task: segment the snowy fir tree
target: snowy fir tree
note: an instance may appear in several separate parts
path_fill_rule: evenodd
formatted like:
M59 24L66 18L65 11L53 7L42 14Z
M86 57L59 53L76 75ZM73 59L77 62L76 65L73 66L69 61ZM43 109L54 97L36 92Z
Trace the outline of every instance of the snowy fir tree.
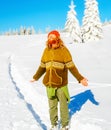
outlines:
M85 8L83 20L82 23L83 21L82 30L81 28L82 32L82 41L85 42L89 41L98 40L102 38L102 24L100 20L99 12L98 7L98 2L95 0L85 0Z
M78 19L76 17L76 13L75 9L74 11L75 7L73 0L71 1L71 5L69 7L70 9L67 14L67 19L65 25L65 30L64 28L65 32L68 32L71 37L73 41L74 42L78 43L81 42L80 32L80 28Z
M20 28L20 35L24 35L24 27L22 25Z
M27 35L30 35L31 33L31 28L29 27L27 28L26 28L24 32L26 36Z
M33 26L31 26L31 33L32 35L36 33L36 32Z
M51 29L50 25L49 27L48 25L45 29L45 32L48 33Z

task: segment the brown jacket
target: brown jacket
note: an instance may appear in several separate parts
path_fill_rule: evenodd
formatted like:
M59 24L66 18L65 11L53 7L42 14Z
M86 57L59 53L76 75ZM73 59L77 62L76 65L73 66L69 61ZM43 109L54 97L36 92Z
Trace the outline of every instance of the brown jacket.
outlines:
M47 46L45 49L43 55L41 59L41 63L36 73L33 77L36 81L37 80L45 73L45 75L43 79L43 83L45 86L56 87L60 87L64 86L68 84L68 69L76 79L80 82L84 77L81 75L76 67L73 62L72 59L71 55L67 48L65 46L61 46L63 47L60 47L56 49L49 49Z

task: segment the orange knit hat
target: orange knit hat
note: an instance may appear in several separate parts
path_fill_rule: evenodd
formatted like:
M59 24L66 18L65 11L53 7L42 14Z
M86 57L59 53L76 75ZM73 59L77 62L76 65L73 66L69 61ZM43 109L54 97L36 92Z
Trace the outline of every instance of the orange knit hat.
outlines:
M50 34L53 34L57 36L55 37L60 37L60 33L58 31L54 30L50 32L49 31L48 38Z

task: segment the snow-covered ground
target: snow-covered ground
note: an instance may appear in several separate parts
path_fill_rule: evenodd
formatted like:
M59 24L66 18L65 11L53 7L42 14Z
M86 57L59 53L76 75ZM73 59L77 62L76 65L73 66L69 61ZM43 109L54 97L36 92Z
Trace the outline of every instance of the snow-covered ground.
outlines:
M0 36L0 130L48 130L50 126L50 123L48 109L48 103L45 88L42 83L42 78L38 81L34 83L30 83L29 81L32 77L36 70L39 65L41 56L43 51L45 47L45 43L47 36L46 34L38 34L40 35L22 36ZM110 95L111 87L111 42L111 25L104 26L104 35L103 39L97 42L88 43L84 44L71 44L71 40L67 36L66 34L61 34L61 36L66 45L69 49L73 57L74 61L78 68L81 73L88 79L89 83L89 87L84 87L77 82L73 76L69 73L69 90L71 98L71 103L70 101L69 107L71 119L70 126L70 130L111 130L111 116L110 112L111 108L111 93Z

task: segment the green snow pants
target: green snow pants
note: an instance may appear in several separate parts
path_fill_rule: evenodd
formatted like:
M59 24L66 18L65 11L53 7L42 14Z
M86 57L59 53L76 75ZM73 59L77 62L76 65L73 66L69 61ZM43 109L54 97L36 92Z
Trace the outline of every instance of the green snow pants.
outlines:
M69 115L68 106L68 102L66 97L62 89L60 88L58 88L55 93L55 96L51 98L48 99L49 103L49 113L50 115L51 125L57 125L58 117L58 101L60 104L60 115L62 127L64 127L68 125L69 123Z

